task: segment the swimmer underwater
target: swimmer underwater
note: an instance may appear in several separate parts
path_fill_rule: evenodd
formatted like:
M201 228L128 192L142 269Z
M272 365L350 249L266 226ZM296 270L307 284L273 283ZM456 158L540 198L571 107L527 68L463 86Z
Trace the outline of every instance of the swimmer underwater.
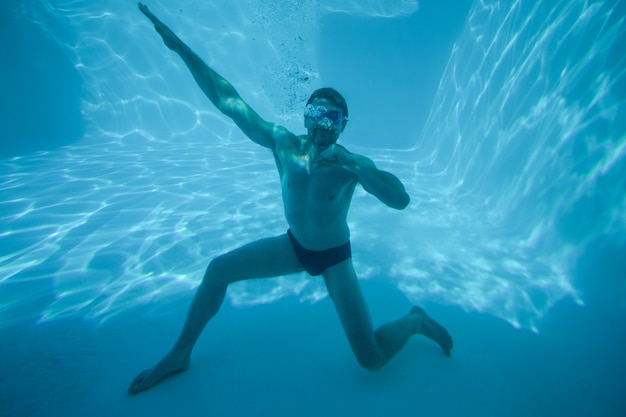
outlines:
M272 152L280 177L285 216L290 228L284 234L259 240L217 257L210 262L195 295L179 338L169 352L151 369L141 372L132 382L128 390L130 394L136 394L152 387L167 376L187 370L194 345L208 321L218 312L229 284L239 281L288 275L305 271L313 276L322 276L352 350L359 364L367 370L378 370L400 351L412 335L423 335L439 344L445 355L449 356L454 343L446 329L427 315L421 307L413 307L407 315L374 329L351 259L350 234L347 222L347 213L357 184L391 208L402 210L409 204L410 198L400 180L390 173L377 169L373 161L364 156L350 152L336 142L348 123L348 111L345 99L331 87L314 91L305 108L305 135L296 135L284 127L262 119L244 100L229 82L213 70L143 4L138 3L139 10L151 21L167 47L179 55L204 93L220 112L232 119L248 138Z

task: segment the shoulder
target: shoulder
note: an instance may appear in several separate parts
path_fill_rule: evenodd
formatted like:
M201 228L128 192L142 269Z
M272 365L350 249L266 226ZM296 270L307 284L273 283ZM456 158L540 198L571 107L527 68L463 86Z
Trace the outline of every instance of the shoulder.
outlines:
M274 124L272 128L272 135L277 145L282 144L289 143L293 141L297 136L292 132L284 126L278 124Z
M301 153L303 138L295 134L285 127L276 124L273 133L273 143L272 152L277 162L284 163L295 155Z
M274 131L274 139L276 146L276 151L289 152L296 152L301 149L303 145L306 141L306 135L297 135L285 127L280 125L276 125Z

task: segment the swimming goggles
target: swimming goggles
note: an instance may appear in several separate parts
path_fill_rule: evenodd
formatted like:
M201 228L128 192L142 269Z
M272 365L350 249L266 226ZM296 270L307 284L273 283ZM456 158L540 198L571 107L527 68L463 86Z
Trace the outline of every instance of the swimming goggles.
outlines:
M329 111L326 107L322 106L314 106L310 104L305 107L304 116L308 118L316 124L326 129L330 129L333 125L337 125L344 121L348 121L348 118L343 116L341 112L337 111Z

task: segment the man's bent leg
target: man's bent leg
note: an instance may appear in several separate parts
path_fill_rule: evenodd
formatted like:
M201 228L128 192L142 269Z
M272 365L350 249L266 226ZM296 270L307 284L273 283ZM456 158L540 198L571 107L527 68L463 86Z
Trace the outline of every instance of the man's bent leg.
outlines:
M234 282L256 278L268 278L304 271L286 234L277 237L264 239L251 243L214 259L208 267L203 280L197 291L181 335L174 349L182 353L190 355L192 349L200 333L209 319L216 314L223 300L228 285Z
M277 237L260 240L249 244L214 259L207 269L201 284L197 290L180 337L170 352L153 368L139 374L128 389L131 394L135 394L151 387L164 377L173 373L184 371L188 368L191 352L200 334L207 323L218 311L224 298L228 284L233 282L255 278L265 278L289 274L304 271L286 234Z
M411 336L415 334L422 334L437 342L448 356L453 344L450 336L444 328L432 319L419 307L414 307L408 315L392 322L383 325L374 331L367 305L360 288L357 277L352 265L351 258L326 270L324 276L327 288L335 306L351 347L360 365L369 370L377 370L381 368L394 356L401 350Z

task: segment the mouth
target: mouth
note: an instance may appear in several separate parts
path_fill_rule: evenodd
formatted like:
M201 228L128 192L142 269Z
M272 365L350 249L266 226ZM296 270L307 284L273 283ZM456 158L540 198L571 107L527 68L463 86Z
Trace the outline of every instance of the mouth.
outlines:
M318 136L326 138L327 137L332 137L332 130L323 128L315 128L314 131L315 135Z
M318 129L314 130L313 140L316 145L321 146L327 146L333 143L334 142L332 132L327 130L322 129L316 130Z

